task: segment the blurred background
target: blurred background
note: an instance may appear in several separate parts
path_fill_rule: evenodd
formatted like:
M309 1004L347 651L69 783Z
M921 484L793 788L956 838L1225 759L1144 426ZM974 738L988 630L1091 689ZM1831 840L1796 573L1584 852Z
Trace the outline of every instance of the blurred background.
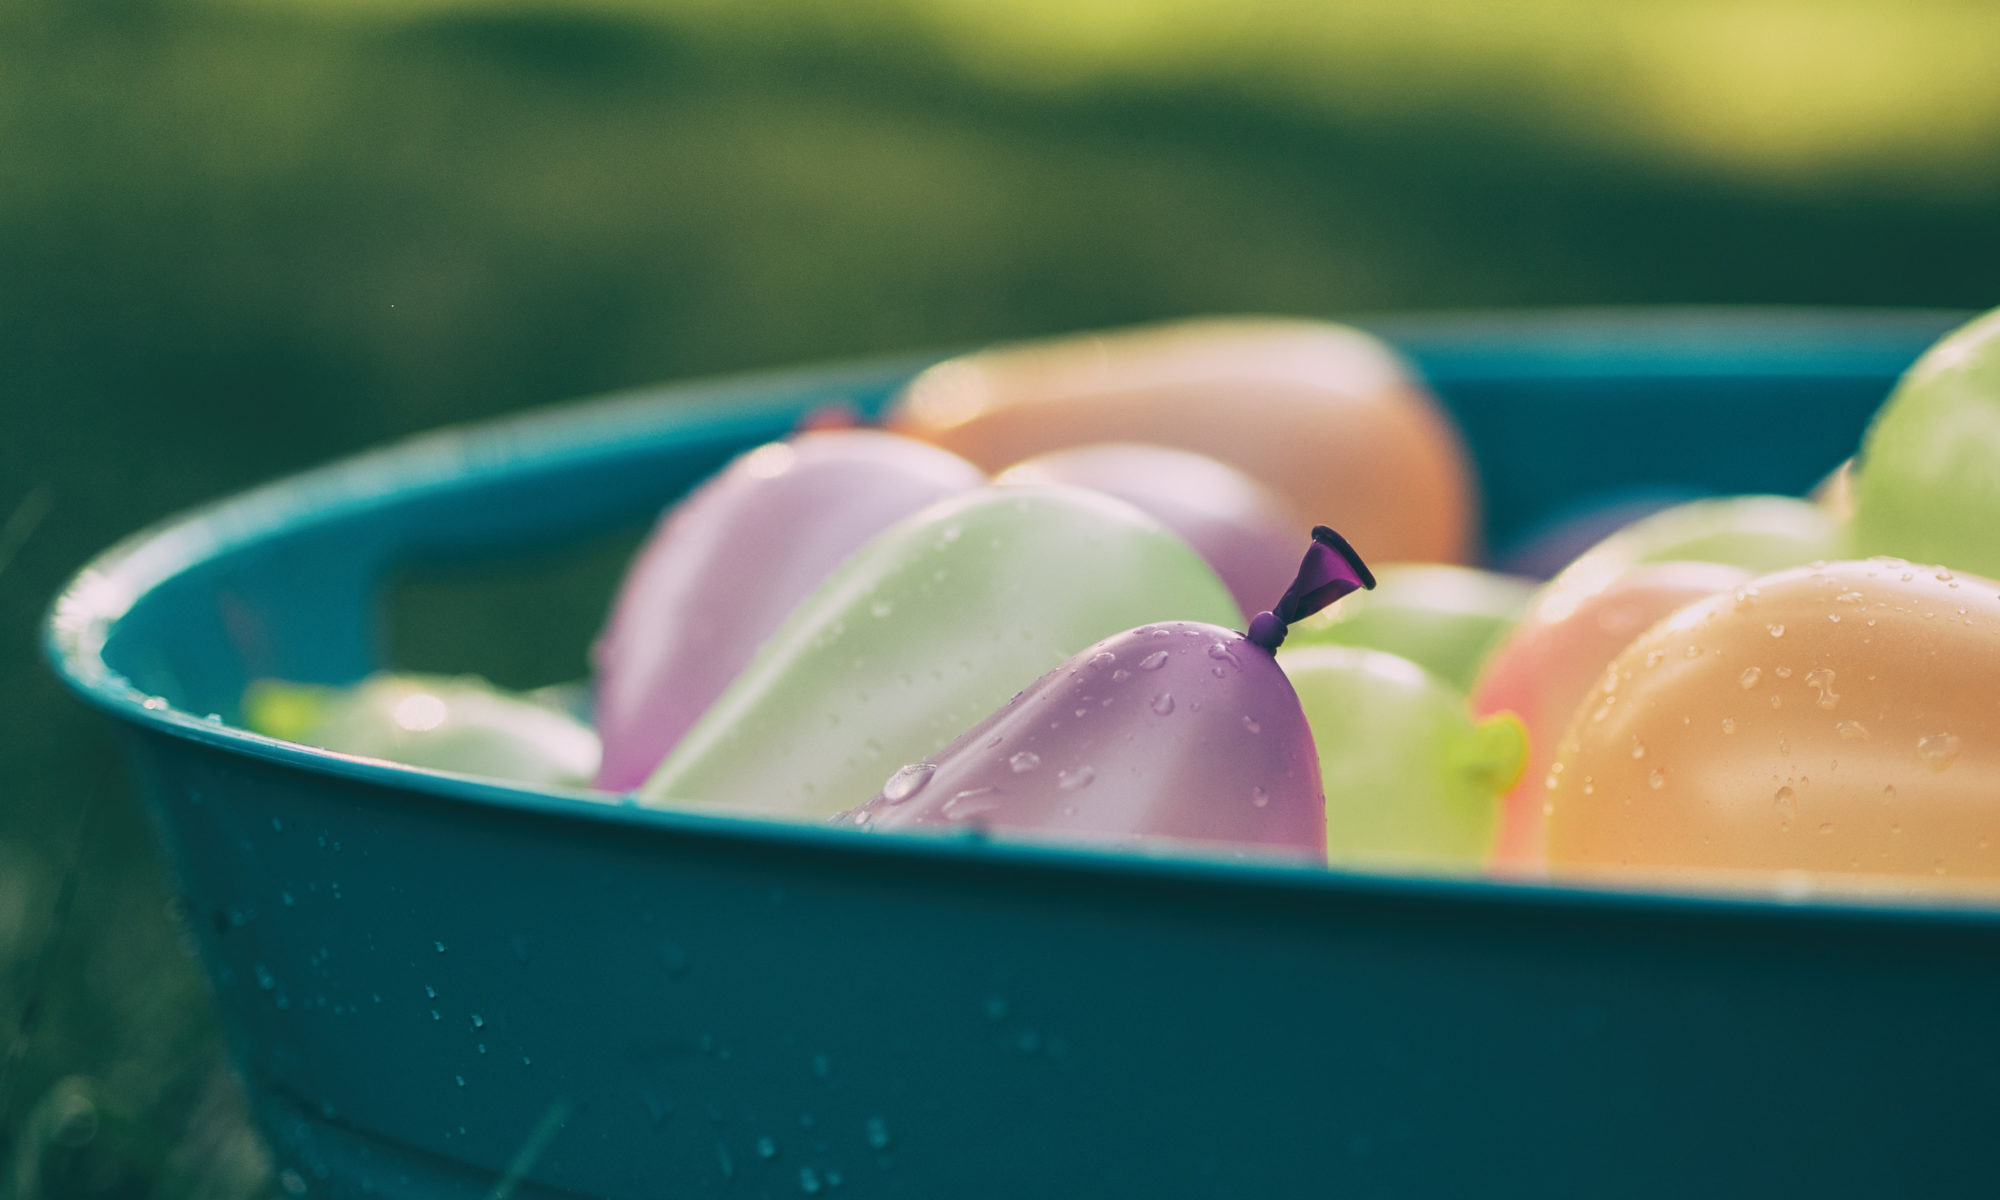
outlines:
M179 919L105 729L60 691L38 658L34 624L63 578L110 541L186 506L409 432L598 391L700 373L946 346L1215 310L1340 314L1466 306L1716 303L1991 307L2000 297L2000 5L1949 0L1011 0L0 0L0 1196L250 1196L304 1190L272 1170L244 1120ZM529 582L465 620L448 585L407 598L406 666L458 667L468 645L516 644L514 659L476 663L515 685L576 675L624 547L584 552L563 589Z

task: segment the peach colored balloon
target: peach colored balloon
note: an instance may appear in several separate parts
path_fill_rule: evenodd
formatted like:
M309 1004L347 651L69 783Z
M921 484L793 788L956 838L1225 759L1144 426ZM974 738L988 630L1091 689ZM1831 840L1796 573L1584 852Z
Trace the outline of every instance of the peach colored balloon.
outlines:
M912 381L887 417L890 429L944 446L989 471L1059 448L1096 442L1145 442L1196 451L1229 463L1271 487L1291 505L1301 524L1334 524L1372 561L1413 560L1463 562L1472 545L1476 502L1467 453L1455 427L1405 363L1381 341L1361 331L1325 322L1270 318L1212 318L1004 347L937 364Z
M1543 866L1543 808L1547 774L1557 744L1573 713L1619 652L1651 626L1681 608L1749 581L1753 575L1740 568L1713 563L1669 562L1631 567L1610 575L1568 573L1545 586L1513 631L1489 656L1471 692L1472 709L1480 717L1509 710L1521 718L1530 734L1527 769L1505 799L1493 863L1496 871L1530 874Z
M1681 610L1625 649L1574 717L1550 769L1548 855L1551 875L1618 876L1640 882L1733 880L1836 889L2000 888L2000 583L1886 558L1782 571Z

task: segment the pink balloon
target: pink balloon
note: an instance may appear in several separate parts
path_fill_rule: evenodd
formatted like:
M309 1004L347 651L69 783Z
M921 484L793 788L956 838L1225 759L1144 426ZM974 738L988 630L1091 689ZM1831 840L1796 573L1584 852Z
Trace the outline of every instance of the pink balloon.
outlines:
M1271 652L1236 632L1196 622L1165 622L1119 633L1084 650L924 762L898 770L874 799L844 816L849 823L873 829L981 828L1051 839L1139 844L1161 840L1221 844L1325 861L1326 818L1315 744L1295 692Z
M1529 732L1529 761L1520 781L1505 799L1493 866L1503 872L1534 873L1544 866L1544 781L1557 744L1573 714L1619 652L1655 623L1689 604L1748 581L1752 573L1735 567L1712 563L1670 562L1635 566L1614 574L1585 577L1572 572L1559 577L1540 592L1528 613L1488 659L1472 692L1472 709L1481 716L1509 710L1521 718Z
M595 677L595 720L605 748L596 786L619 792L639 785L755 654L772 631L852 552L894 522L941 499L984 483L983 473L957 456L912 439L868 429L812 432L750 450L667 512L627 572L605 628L591 651Z

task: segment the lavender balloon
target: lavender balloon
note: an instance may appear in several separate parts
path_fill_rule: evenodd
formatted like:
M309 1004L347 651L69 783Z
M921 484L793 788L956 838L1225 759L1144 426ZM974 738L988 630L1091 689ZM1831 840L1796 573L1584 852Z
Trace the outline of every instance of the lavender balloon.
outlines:
M1291 588L1273 610L1257 614L1248 636L1202 622L1163 622L1131 629L1096 643L1045 676L931 758L897 770L874 799L837 819L876 830L970 825L1039 836L1120 842L1164 839L1254 848L1323 862L1326 844L1325 804L1313 736L1291 684L1272 656L1287 625L1374 581L1367 568L1340 536L1321 526Z
M631 567L593 652L597 725L605 748L596 786L618 792L639 785L741 670L773 631L848 555L896 521L941 499L982 484L982 472L956 455L898 435L860 429L810 433L748 451L666 514Z
M1202 454L1156 445L1109 443L1076 447L1037 456L1013 466L995 478L997 484L1067 484L1086 487L1118 497L1148 513L1188 542L1220 577L1244 612L1255 612L1266 598L1285 586L1295 566L1298 532L1305 525L1273 491L1237 468Z

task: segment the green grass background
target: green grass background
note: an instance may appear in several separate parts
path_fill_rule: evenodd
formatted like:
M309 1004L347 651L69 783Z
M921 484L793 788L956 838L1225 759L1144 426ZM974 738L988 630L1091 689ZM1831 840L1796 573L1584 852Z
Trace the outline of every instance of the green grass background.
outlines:
M0 1196L239 1196L284 1189L244 1124L202 987L108 733L52 683L33 642L40 610L67 573L113 539L184 506L405 433L605 389L696 373L985 340L1221 309L1329 313L1450 306L1695 302L1989 306L2000 299L2000 6L1927 0L1689 2L1176 0L975 0L460 2L449 0L0 0ZM561 575L474 597L449 582L411 590L398 646L412 665L480 667L517 684L573 675L623 547L592 547Z

